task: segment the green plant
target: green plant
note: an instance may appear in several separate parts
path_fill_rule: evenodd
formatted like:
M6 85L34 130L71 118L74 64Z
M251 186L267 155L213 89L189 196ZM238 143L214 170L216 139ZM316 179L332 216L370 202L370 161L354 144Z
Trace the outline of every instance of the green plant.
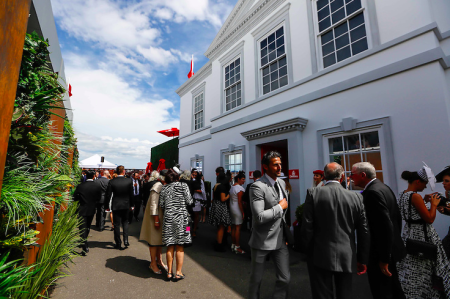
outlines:
M302 222L302 218L304 206L304 203L300 205L296 208L295 213L296 220L300 223Z
M70 275L68 271L68 265L77 254L75 250L82 243L78 233L79 220L77 212L78 203L72 202L64 212L58 212L58 220L54 224L52 234L41 248L36 263L36 272L28 278L25 284L19 289L22 291L26 290L28 293L22 293L14 297L24 299L45 298L45 295L48 295L46 291L42 294L43 290L45 290L51 285L55 284L57 279Z
M32 266L28 267L20 266L21 260L8 261L9 256L11 252L6 252L0 256L0 298L10 298L12 294L17 294L20 292L16 290L21 288L26 282L30 275L34 275L36 272Z

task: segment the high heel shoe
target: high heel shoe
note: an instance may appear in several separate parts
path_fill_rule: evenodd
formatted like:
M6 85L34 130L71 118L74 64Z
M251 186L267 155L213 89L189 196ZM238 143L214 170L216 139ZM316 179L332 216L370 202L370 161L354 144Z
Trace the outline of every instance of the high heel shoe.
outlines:
M236 246L235 244L234 252L237 254L245 254L245 250L244 252L240 247L241 246Z
M157 265L159 269L163 270L164 269L167 273L168 271L168 267L165 265L157 264L159 265Z
M162 274L161 270L156 271L154 270L153 269L150 264L149 268L153 273L157 275L161 275Z

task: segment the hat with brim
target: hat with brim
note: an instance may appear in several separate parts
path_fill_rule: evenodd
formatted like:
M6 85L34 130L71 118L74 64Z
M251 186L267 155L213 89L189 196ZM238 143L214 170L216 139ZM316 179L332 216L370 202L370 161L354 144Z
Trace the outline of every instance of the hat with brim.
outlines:
M324 174L324 171L322 170L316 170L312 172L314 173L312 174L318 174L322 176L323 178Z
M444 182L443 181L443 177L446 175L450 175L450 166L446 166L444 169L435 176L437 184L438 183Z

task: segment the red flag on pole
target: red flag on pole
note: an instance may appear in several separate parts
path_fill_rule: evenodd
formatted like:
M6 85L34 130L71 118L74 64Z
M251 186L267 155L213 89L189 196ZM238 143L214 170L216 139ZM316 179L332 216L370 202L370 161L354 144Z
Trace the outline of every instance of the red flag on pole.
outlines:
M72 95L72 88L70 83L69 85L69 90L68 88L69 97L73 96Z
M194 65L193 56L192 54L191 63L191 68L189 74L187 75L189 79L190 78L194 75Z

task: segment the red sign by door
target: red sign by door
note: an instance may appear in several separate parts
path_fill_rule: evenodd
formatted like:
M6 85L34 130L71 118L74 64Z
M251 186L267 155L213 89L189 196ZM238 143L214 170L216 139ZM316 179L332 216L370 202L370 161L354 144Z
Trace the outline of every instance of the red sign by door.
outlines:
M249 171L249 179L253 179L253 175L254 171Z
M299 169L291 169L293 170L289 170L289 179L299 179Z

